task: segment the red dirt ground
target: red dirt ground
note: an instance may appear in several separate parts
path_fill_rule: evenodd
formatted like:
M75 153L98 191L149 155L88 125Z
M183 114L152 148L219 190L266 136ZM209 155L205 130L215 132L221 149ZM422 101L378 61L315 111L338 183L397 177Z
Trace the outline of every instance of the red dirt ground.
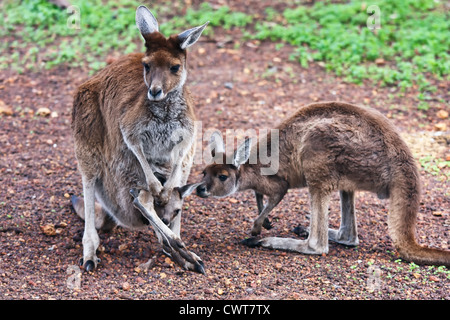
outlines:
M72 69L62 66L49 71L20 75L7 71L0 72L0 101L13 108L13 115L0 115L0 299L450 299L449 274L435 268L421 267L417 270L399 258L387 233L386 219L388 202L377 199L374 195L362 192L357 195L358 224L361 245L354 249L331 243L327 256L312 256L243 246L239 242L248 236L256 213L256 204L252 192L246 192L224 199L202 199L192 195L186 199L182 223L182 238L188 247L203 259L207 274L202 275L182 270L167 257L161 256L151 270L144 272L137 267L159 251L160 247L153 232L134 232L118 228L107 234L101 234L100 265L94 273L81 273L80 287L71 287L74 274L69 272L77 265L82 253L83 222L72 211L69 196L83 192L74 154L70 126L72 96L77 86L87 79L88 70ZM239 31L216 32L216 41L200 41L189 53L189 86L195 98L198 118L203 122L203 129L271 128L295 111L301 105L316 101L337 100L373 107L388 115L407 139L418 157L432 153L444 157L449 154L448 138L440 143L424 143L432 138L434 125L438 122L437 111L447 107L442 103L432 101L427 112L417 111L414 88L401 97L396 88L382 88L368 83L360 86L344 82L315 64L306 69L289 60L289 45L277 51L273 43L241 42ZM434 176L422 170L423 196L417 227L418 241L425 245L449 249L450 215L449 183L444 174ZM292 190L270 216L275 228L263 231L262 236L298 237L291 230L299 224L307 227L309 208L306 190ZM336 228L339 223L339 202L336 194L330 208L330 225ZM371 265L381 270L378 287L371 291L369 269ZM190 182L199 181L203 165L196 165L192 170ZM35 114L40 107L48 107L54 114L46 117ZM443 96L448 102L447 84L436 83ZM232 39L219 49L217 43L226 37ZM55 226L55 231L43 228Z

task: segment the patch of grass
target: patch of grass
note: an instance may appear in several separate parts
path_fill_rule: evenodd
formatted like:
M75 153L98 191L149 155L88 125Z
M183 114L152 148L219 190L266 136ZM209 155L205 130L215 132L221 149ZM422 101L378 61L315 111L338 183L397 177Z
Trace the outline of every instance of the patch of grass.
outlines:
M381 14L380 28L372 32L367 26L367 20L373 12L367 12L367 0L354 0L349 2L335 3L320 1L311 6L296 5L281 12L271 7L265 9L265 15L256 19L253 15L233 11L227 6L213 7L205 2L197 8L189 7L184 15L161 20L160 29L163 34L169 35L210 21L210 27L205 29L205 35L212 35L216 26L228 29L235 27L242 28L244 38L275 41L279 50L285 44L290 44L293 48L291 59L298 61L306 69L312 61L319 62L327 70L350 82L361 83L367 79L378 85L399 87L403 91L415 85L420 93L418 99L422 102L417 106L425 111L429 106L427 100L433 99L436 88L430 85L430 79L448 80L450 72L449 36L450 22L443 3L432 0L376 0L373 4L379 6ZM0 44L0 68L12 68L19 72L37 68L50 68L63 63L73 66L87 66L94 71L104 66L106 55L112 51L118 51L122 54L142 50L142 41L135 26L135 8L142 3L134 0L105 1L97 0L75 0L70 2L79 9L80 17L78 30L69 21L75 16L43 0L26 0L20 1L6 0L1 3L2 15L0 37L10 40ZM152 5L152 13L171 16L168 5Z
M450 168L450 162L440 158L435 158L435 157L431 155L427 155L420 158L419 157L419 162L422 168L428 173L435 176L442 175L442 174L448 177L450 177L450 171L444 169L449 168Z
M95 70L105 65L104 59L107 54L113 50L120 50L126 53L135 51L138 34L135 27L134 18L137 1L122 0L118 2L103 2L99 0L87 0L71 1L77 10L73 12L61 10L46 1L40 0L26 0L19 3L15 1L5 1L2 5L3 18L2 22L3 26L0 37L14 37L14 42L27 45L23 48L10 46L5 55L3 47L0 62L0 66L8 65L19 72L41 68L50 68L63 63L67 63L71 66L77 66L86 65ZM76 19L77 23L73 23Z
M94 0L76 0L71 2L75 9L74 11L61 10L44 0L25 0L20 2L8 0L0 5L2 9L2 28L0 32L0 37L14 38L8 47L4 42L0 47L0 68L12 68L20 73L38 68L50 68L65 63L72 67L87 66L94 71L102 68L105 64L105 57L114 50L124 54L142 50L142 41L135 24L135 10L142 2L131 0L108 1ZM204 23L209 20L211 26L220 26L227 29L236 26L244 26L252 22L252 17L241 12L233 12L226 6L214 9L207 3L201 5L198 10L188 9L185 16L172 18L168 21L160 21L160 31L167 36ZM165 12L164 8L153 6L151 11L157 16L158 12ZM212 33L212 28L208 28L203 32L207 35Z
M432 76L438 79L448 78L450 70L450 56L448 50L450 43L448 33L450 22L442 4L432 0L407 0L403 1L387 0L379 0L374 3L379 7L381 12L380 29L373 32L366 25L369 15L366 11L367 1L354 1L337 4L331 4L326 1L316 2L312 7L302 6L287 9L279 14L272 8L266 9L266 20L256 22L254 33L247 36L262 40L283 41L295 47L292 59L298 60L305 68L311 61L322 61L325 68L350 82L360 83L367 78L380 85L395 86L405 89L417 83L421 92L429 92L430 86L428 77Z

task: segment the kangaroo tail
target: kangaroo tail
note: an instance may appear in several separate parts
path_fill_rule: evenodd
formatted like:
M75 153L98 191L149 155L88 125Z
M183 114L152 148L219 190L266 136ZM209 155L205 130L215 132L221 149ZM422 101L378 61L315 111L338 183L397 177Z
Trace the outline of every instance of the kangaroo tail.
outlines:
M96 229L101 230L107 232L111 230L116 224L112 218L106 212L99 203L95 202L95 225ZM78 197L73 195L71 198L72 205L77 215L83 220L85 220L84 200L82 197Z
M419 264L450 266L450 251L425 247L418 244L415 237L415 231L416 221L420 200L420 181L417 167L412 156L408 155L403 160L402 164L394 173L393 183L390 189L390 211L388 217L388 224L389 232L395 246L403 259Z

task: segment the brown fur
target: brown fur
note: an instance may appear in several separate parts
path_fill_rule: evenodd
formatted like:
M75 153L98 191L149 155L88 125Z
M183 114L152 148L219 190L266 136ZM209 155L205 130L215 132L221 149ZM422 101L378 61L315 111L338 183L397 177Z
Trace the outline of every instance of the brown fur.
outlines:
M402 258L420 264L450 265L450 252L442 250L423 247L417 244L415 237L416 218L420 199L420 180L416 163L409 149L392 124L381 114L375 110L337 102L325 102L307 105L299 109L294 115L279 126L279 169L276 175L260 175L261 163L251 164L247 162L238 167L228 164L212 164L205 169L204 185L197 188L197 194L201 196L225 196L237 191L253 189L257 195L266 195L268 199L267 205L262 209L262 198L258 203L260 213L253 226L252 235L258 235L268 214L281 200L288 189L308 187L311 198L311 222L309 238L305 241L291 239L269 238L258 240L249 240L248 244L315 254L328 253L328 239L349 245L358 245L354 205L354 191L363 190L374 192L381 198L390 198L390 212L388 218L389 233ZM331 192L340 190L341 198L341 226L339 230L328 230L328 204ZM225 169L230 177L224 181L219 181L218 176ZM266 143L270 151L270 135L258 143ZM256 153L258 145L251 150Z
M175 35L167 39L157 31L157 23L152 14L144 7L139 7L136 16L138 26L145 40L146 53L129 54L109 65L80 86L75 95L72 114L72 127L79 169L82 175L84 199L73 198L76 212L85 220L85 232L83 238L83 257L85 266L92 270L98 262L94 252L100 243L95 227L102 228L102 221L112 220L117 224L131 229L142 228L150 223L163 246L163 250L184 268L203 271L200 258L186 249L179 238L179 224L170 228L161 221L165 205L182 202L176 188L185 184L191 168L195 149L194 128L195 122L194 105L189 91L185 85L186 73L186 50L182 50L183 38ZM150 94L154 87L162 88L162 94ZM200 35L204 25L195 35L194 44ZM154 206L155 198L159 205L156 214ZM179 69L172 70L173 64L179 64ZM165 177L162 184L157 177Z

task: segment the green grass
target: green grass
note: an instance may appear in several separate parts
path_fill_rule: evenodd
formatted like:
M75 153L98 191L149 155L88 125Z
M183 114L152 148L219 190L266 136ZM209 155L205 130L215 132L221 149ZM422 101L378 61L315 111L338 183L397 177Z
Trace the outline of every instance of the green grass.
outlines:
M184 16L176 16L170 19L161 18L160 31L167 36L210 20L210 26L205 31L205 35L212 35L215 27L243 29L243 38L276 41L278 49L285 44L291 45L293 51L291 58L307 68L311 62L318 62L329 71L349 82L361 83L365 80L372 81L375 85L399 87L404 90L415 85L419 93L420 109L426 110L437 89L429 83L431 79L448 80L450 71L449 37L450 21L442 3L431 0L376 0L369 5L378 5L381 12L381 28L373 32L366 25L369 15L366 11L367 0L356 0L342 3L317 2L311 6L298 5L280 12L270 7L265 9L265 15L258 17L240 12L234 12L225 6L214 8L206 2L195 9L189 8ZM12 68L19 72L52 67L65 63L72 67L86 66L95 71L104 66L105 57L113 51L124 53L142 50L142 42L134 23L135 9L141 2L132 0L105 1L97 0L75 0L71 2L81 10L80 29L74 29L67 26L69 14L42 0L25 0L20 2L7 0L1 3L2 13L0 37L7 37L13 41L3 41L0 45L0 68ZM151 8L154 13L170 16L171 7L159 4Z
M249 36L262 40L267 39L289 43L296 48L291 57L306 67L313 61L323 61L326 69L351 82L360 83L366 79L373 80L376 84L396 86L405 89L417 83L421 92L431 92L436 90L428 83L429 76L438 79L448 78L450 69L450 56L448 50L450 43L448 32L450 28L450 20L442 6L432 0L406 0L402 1L388 0L380 0L369 3L378 5L381 12L381 28L373 32L365 25L369 16L364 5L368 1L353 1L341 4L328 4L327 1L318 2L312 7L301 6L278 13L272 8L266 9L266 21L261 21L255 25L256 32ZM377 59L385 61L383 65L376 65Z
M105 56L115 50L124 54L142 50L140 34L135 25L135 9L142 2L130 0L111 1L91 0L76 0L71 2L79 11L78 27L73 22L76 17L74 13L61 10L44 0L24 0L19 5L16 1L8 0L0 5L2 9L0 37L15 37L11 44L5 40L0 46L0 68L12 68L20 73L39 68L51 68L64 62L73 67L86 66L95 71L105 66ZM239 12L232 12L226 5L215 10L209 4L202 4L198 10L188 9L185 16L173 18L168 21L160 21L160 31L167 36L204 23L210 20L210 26L220 26L226 29L236 26L244 26L252 22L252 17ZM159 12L166 12L168 8L153 6L152 10L157 18ZM204 35L212 34L212 28L206 28Z

